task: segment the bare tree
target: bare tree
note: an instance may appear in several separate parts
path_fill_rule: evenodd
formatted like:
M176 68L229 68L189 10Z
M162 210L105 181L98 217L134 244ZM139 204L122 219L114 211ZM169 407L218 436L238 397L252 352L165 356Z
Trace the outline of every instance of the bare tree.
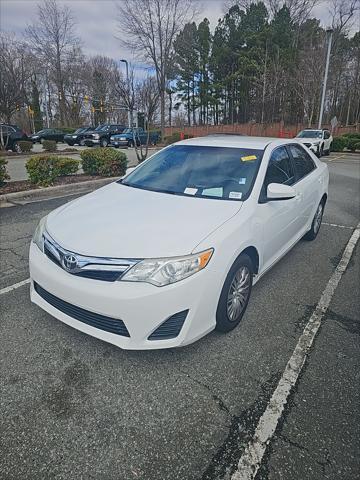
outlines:
M17 41L14 36L3 33L0 36L0 59L1 71L0 94L0 114L8 124L16 110L20 110L26 102L26 87L32 76L34 71L30 53L26 50L26 46Z
M58 96L60 119L62 125L65 125L66 112L65 89L65 77L64 66L66 61L66 57L73 51L74 46L79 45L79 40L74 31L75 22L71 11L69 7L65 5L59 5L56 0L43 0L37 7L37 11L38 21L34 24L27 27L26 32L28 38L31 43L34 50L46 60L53 70L54 81L58 91Z
M155 69L157 83L160 96L160 112L162 137L164 137L165 119L165 101L167 80L172 67L172 60L173 42L176 36L187 22L191 20L195 13L193 0L123 0L118 5L119 14L118 19L121 33L127 35L127 38L121 41L128 47L142 56L144 60L152 63Z
M360 9L360 0L331 0L330 13L332 16L332 27L339 33L347 33L351 26L354 19L355 15Z
M135 98L135 81L134 70L130 65L129 74L124 78L119 72L117 81L115 85L115 89L119 96L122 103L127 110L129 114L129 125L132 129L133 125L133 114L135 106L136 99Z

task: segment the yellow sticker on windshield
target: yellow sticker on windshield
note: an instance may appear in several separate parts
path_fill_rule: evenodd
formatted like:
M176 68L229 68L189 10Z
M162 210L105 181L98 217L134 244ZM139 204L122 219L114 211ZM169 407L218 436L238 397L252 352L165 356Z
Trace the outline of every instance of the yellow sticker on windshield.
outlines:
M245 162L246 161L252 161L257 159L257 156L255 155L251 155L247 156L241 157L241 160Z

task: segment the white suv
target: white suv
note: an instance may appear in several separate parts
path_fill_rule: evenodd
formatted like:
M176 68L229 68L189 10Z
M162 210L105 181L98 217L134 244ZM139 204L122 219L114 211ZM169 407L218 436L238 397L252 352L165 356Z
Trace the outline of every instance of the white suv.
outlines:
M305 129L298 133L297 137L301 143L302 143L315 153L319 157L330 154L331 146L333 138L329 130L323 129Z

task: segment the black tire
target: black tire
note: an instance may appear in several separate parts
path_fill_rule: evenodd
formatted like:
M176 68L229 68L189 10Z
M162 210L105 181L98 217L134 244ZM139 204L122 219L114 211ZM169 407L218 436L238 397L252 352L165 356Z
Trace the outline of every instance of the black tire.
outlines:
M249 256L245 254L241 254L234 263L229 272L224 283L221 293L217 308L216 317L216 330L222 332L228 332L234 329L240 322L246 310L251 294L254 268L251 260ZM232 308L235 309L233 303L236 299L231 302L230 297L236 277L240 275L240 283L244 271L246 275L246 282L244 285L244 293L237 292L241 297L236 300L240 303L238 312L233 311L235 317L231 318L230 307L230 301L232 304Z
M324 157L324 145L322 145L320 149L319 156L320 159L323 155Z
M108 140L105 138L104 138L100 140L100 146L103 147L103 148L108 146Z
M326 156L329 156L331 151L331 145L330 143L329 149L324 152Z
M85 142L84 139L81 139L79 142L79 146L85 146Z
M128 143L128 147L134 147L134 144L133 140L129 140Z
M74 143L72 142L66 142L69 147L70 145L70 147L74 146Z
M311 226L310 230L307 232L303 238L308 241L314 241L317 236L320 230L323 215L325 203L322 199L317 209L314 216Z
M18 143L19 142L14 142L14 143L12 147L12 151L14 152L21 153L21 149Z

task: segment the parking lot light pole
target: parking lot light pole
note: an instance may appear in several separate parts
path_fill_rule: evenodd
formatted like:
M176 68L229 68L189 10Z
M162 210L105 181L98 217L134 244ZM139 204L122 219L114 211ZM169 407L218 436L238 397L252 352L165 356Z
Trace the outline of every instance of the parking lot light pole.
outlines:
M126 59L122 59L119 61L125 63L126 67L126 74L127 82L128 94L130 97L129 79L129 73L128 62ZM132 128L132 124L131 126L132 120L131 121L132 117L131 111L129 106L128 111L128 127L131 128Z
M321 100L320 111L319 116L318 129L321 129L324 106L326 91L328 75L330 57L332 40L333 29L330 28L326 30L326 31L328 39L328 46L327 53L325 70L323 84L322 96Z

